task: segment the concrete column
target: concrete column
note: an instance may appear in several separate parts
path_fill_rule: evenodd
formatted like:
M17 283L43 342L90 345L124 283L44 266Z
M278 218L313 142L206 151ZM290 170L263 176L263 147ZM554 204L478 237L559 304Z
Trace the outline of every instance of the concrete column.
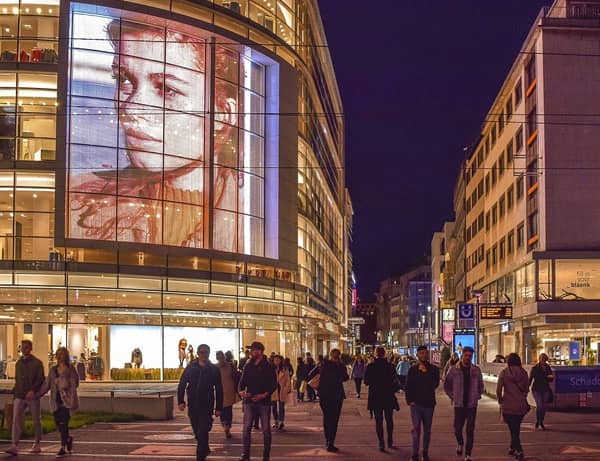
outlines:
M33 323L32 328L33 354L43 362L45 374L49 371L48 367L50 348L50 340L48 332L48 323Z

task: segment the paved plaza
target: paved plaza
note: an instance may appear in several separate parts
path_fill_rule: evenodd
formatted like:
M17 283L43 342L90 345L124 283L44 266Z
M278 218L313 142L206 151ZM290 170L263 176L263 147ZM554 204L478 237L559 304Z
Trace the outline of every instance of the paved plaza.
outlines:
M408 411L404 401L395 416L396 427L394 435L397 448L381 454L377 448L373 422L366 408L366 398L357 399L352 395L345 403L336 445L341 449L339 455L325 452L321 430L321 413L317 403L303 403L289 406L287 413L286 432L274 434L272 460L304 460L311 458L340 461L355 460L408 460L410 455L410 430ZM74 431L75 453L67 459L76 460L110 459L161 460L194 459L195 443L186 416L178 411L175 420L167 422L149 422L118 424L98 424ZM527 459L532 461L573 460L600 460L600 413L550 413L547 418L547 432L534 431L532 412L527 416L523 431L523 443ZM507 460L508 433L505 425L500 422L496 401L485 397L481 403L478 416L474 460ZM440 393L434 421L434 431L430 453L433 460L459 460L454 454L455 444L452 431L452 412L447 398ZM238 404L235 413L234 438L226 442L219 424L215 424L211 439L212 454L208 459L219 460L237 460L241 453L241 435L240 431L241 409ZM59 448L57 433L46 435L43 442L43 452L40 456L24 454L12 459L29 460L54 457ZM253 459L260 460L262 434L254 432ZM0 450L8 447L6 441L0 441ZM30 443L25 441L21 448L29 448ZM0 454L0 459L11 458L7 455Z

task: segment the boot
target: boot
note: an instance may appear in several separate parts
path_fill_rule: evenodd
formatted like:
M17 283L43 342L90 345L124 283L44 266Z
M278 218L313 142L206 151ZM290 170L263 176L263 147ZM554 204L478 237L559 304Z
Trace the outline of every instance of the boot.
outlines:
M224 430L226 438L227 439L231 439L232 437L231 430L231 426L227 425L224 426Z

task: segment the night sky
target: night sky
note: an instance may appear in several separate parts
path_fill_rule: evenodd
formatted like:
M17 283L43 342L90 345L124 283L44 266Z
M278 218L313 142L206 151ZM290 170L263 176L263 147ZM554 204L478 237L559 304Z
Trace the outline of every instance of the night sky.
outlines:
M419 264L430 252L432 233L441 229L444 221L453 219L452 194L465 147L476 141L485 116L541 7L551 4L552 0L318 0L344 106L346 127L346 178L355 209L353 240L354 268L361 300L369 300L377 289L380 280Z

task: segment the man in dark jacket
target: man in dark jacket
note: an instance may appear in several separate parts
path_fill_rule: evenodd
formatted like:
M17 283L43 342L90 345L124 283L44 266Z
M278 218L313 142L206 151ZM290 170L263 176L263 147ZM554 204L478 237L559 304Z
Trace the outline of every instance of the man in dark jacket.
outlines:
M412 444L413 448L412 461L419 461L419 452L421 429L423 426L423 446L422 461L429 461L428 450L430 442L432 422L434 410L436 404L435 391L439 384L440 378L439 368L433 365L429 361L429 352L426 346L420 346L417 350L417 355L418 361L409 370L406 383L405 395L407 403L410 407L412 423Z
M202 344L197 349L198 358L192 361L185 369L181 377L178 388L178 408L184 412L186 405L183 397L187 392L188 412L189 417L197 442L197 452L196 457L197 461L204 461L210 452L209 443L209 433L212 427L213 415L219 416L223 406L223 393L220 370L209 361L210 349L208 345Z
M270 457L271 439L270 411L271 407L271 396L277 387L277 378L274 366L268 362L264 354L264 345L258 341L251 344L251 356L244 368L239 385L240 395L244 401L245 409L243 421L243 453L239 461L250 461L251 435L253 423L256 417L260 418L264 441L263 456L263 461L268 461Z
M41 453L40 443L42 434L40 396L36 396L45 380L44 370L42 362L32 354L32 342L29 340L22 340L21 345L22 357L16 362L15 373L15 380L13 410L12 445L5 451L14 456L18 456L18 445L21 435L23 424L25 411L28 406L33 420L34 437L34 444L30 451L32 453Z
M385 349L382 347L376 347L376 360L367 366L364 381L368 388L368 409L374 413L376 429L380 450L385 452L384 437L383 419L385 415L387 431L388 448L393 448L393 410L400 410L395 396L396 388L396 382L397 378L395 368L385 357Z
M340 351L337 349L332 349L330 353L330 360L321 360L321 364L311 371L309 375L309 380L320 373L320 381L318 389L319 393L319 401L323 414L323 421L324 433L326 441L327 451L332 452L337 452L340 450L334 444L337 432L343 402L346 397L344 390L343 383L349 380L348 372L346 367L340 360Z

